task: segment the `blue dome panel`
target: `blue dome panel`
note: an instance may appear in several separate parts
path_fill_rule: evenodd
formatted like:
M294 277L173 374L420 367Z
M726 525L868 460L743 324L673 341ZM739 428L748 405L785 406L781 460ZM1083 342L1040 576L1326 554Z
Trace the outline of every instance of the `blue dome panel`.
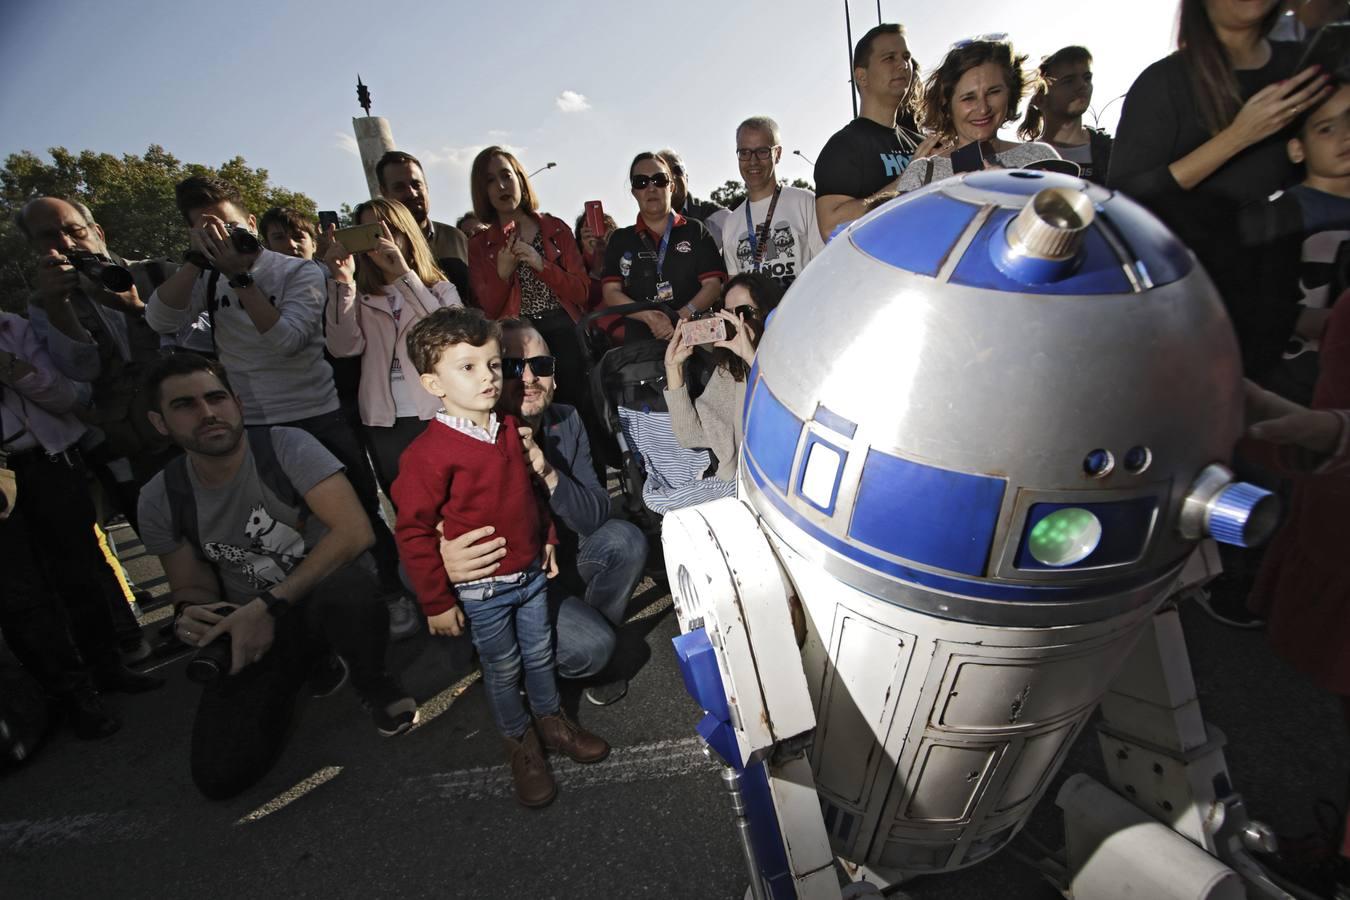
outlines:
M1040 284L1030 284L1018 281L1001 271L995 264L990 245L992 241L1006 241L1005 232L1018 210L1000 209L988 219L968 247L952 274L950 282L985 289L1021 294L1075 295L1128 294L1134 291L1123 269L1123 263L1095 226L1087 229L1075 272L1059 280Z
M1099 205L1099 215L1105 219L1138 260L1138 264L1156 288L1179 280L1189 274L1195 263L1186 246L1174 237L1160 221L1142 207L1122 195L1113 195L1111 199Z
M978 212L979 207L951 198L938 190L908 199L889 208L882 214L852 231L851 239L859 249L878 260L907 271L930 276L936 276L952 247Z

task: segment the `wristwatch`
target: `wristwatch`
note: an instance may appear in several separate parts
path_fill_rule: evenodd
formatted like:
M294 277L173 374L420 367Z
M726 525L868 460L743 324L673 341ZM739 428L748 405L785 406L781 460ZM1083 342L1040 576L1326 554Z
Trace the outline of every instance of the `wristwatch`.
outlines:
M274 595L270 590L263 590L256 596L266 604L267 612L275 618L280 616L288 607L287 601Z
M228 285L236 290L249 287L253 285L255 280L249 272L244 272L228 279Z

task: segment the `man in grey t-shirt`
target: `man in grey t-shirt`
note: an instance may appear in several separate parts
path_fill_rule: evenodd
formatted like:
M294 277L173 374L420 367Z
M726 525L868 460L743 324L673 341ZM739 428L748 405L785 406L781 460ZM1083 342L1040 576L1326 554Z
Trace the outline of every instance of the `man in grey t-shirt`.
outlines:
M186 451L146 485L140 499L141 536L148 550L158 555L175 598L177 636L187 644L204 648L229 639L230 673L207 683L196 715L190 765L194 781L207 797L220 799L236 795L263 777L281 750L297 690L331 650L325 694L337 690L347 670L382 735L405 733L416 721L416 704L385 667L388 620L366 552L373 542L372 532L338 460L308 433L289 427L244 429L242 409L218 363L184 352L163 359L152 367L146 378L151 424Z

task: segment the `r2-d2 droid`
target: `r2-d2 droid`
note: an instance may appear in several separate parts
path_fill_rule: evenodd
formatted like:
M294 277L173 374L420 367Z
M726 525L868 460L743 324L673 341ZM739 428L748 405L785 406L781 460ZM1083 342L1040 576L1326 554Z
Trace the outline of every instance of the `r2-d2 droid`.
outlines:
M1113 774L1123 783L1140 764L1154 774L1129 802L1096 783L1074 785L1090 819L1108 814L1094 788L1150 823L1195 852L1197 871L1184 896L1222 897L1242 885L1217 849L1257 838L1220 832L1211 803L1192 803L1194 788L1223 803L1221 736L1200 722L1175 621L1158 627L1154 615L1185 579L1197 583L1216 571L1210 538L1244 545L1263 538L1275 523L1274 499L1224 469L1243 424L1240 362L1234 335L1215 290L1189 251L1135 202L1072 177L1030 171L990 171L947 180L884 206L845 228L795 282L767 328L748 382L738 496L667 515L662 540L682 635L675 642L688 688L706 712L698 732L725 762L756 897L838 898L841 866L857 882L881 885L976 864L1006 845L1023 825L1076 738L1132 654L1168 670L1134 679L1144 686L1111 701L1124 720L1142 722L1147 740L1124 730ZM1169 814L1136 808L1175 787ZM1097 822L1098 865L1114 824ZM1253 829L1232 806L1229 826ZM1132 867L1124 847L1117 868Z

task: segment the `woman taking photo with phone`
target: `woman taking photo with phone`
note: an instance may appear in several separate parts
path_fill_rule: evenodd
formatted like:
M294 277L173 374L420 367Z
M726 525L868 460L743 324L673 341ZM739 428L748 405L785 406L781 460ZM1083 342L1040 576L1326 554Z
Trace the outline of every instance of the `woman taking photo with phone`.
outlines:
M1285 131L1300 113L1323 99L1331 89L1327 77L1312 66L1296 73L1301 45L1267 40L1283 9L1279 0L1181 0L1176 52L1144 69L1126 95L1112 153L1107 185L1129 194L1162 218L1200 257L1214 277L1221 278L1228 263L1236 263L1234 224L1238 207L1264 198L1289 184L1295 173L1285 151Z
M471 167L471 195L475 215L488 227L469 240L469 276L476 303L490 319L523 318L543 336L555 355L557 394L566 404L577 405L586 371L574 329L575 322L585 313L590 285L583 258L571 231L562 220L538 211L539 201L518 159L500 146L489 146L478 154Z
M687 449L708 448L716 464L715 478L729 482L736 477L738 451L743 437L742 416L749 371L763 333L765 320L781 299L783 289L770 277L757 273L742 273L730 279L711 316L682 322L676 326L665 355L666 387L665 396L675 437ZM685 376L685 365L700 345L711 347L710 360L713 370L707 384L696 400L692 400ZM709 339L718 328L726 337Z
M635 225L619 229L610 236L606 249L602 300L608 307L641 301L659 302L682 321L711 308L727 275L722 254L702 223L672 211L673 178L668 163L653 152L642 152L633 159L629 172L630 186L640 212ZM670 315L653 310L627 316L625 342L651 338L668 339L674 331Z
M325 316L326 344L334 357L360 357L362 362L357 401L367 446L381 486L387 494L398 473L399 456L440 408L440 400L423 388L406 350L406 331L437 308L463 305L454 286L436 265L430 248L410 212L399 202L380 198L361 203L352 216L359 225L379 227L374 248L354 255L342 245L339 231L324 259L332 274Z
M901 194L961 172L992 168L1017 168L1060 157L1050 145L1038 142L1017 143L998 138L1000 128L1017 119L1028 80L1022 68L1027 56L1016 55L1011 44L1002 36L989 36L956 43L926 82L921 105L921 125L929 136L922 142L896 188Z

